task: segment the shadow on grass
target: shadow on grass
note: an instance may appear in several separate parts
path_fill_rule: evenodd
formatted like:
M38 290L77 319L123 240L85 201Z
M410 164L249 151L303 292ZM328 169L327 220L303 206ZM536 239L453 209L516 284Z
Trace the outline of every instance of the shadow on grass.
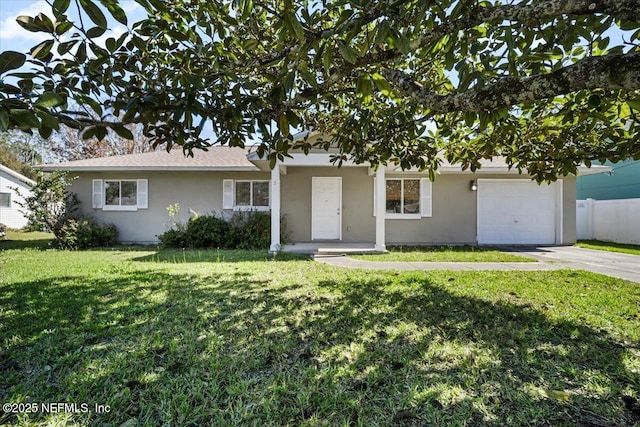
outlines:
M546 315L525 305L498 303L456 295L424 276L411 275L365 280L324 280L306 287L269 280L253 274L211 273L207 275L171 274L157 269L144 272L122 272L118 277L88 280L77 276L45 281L16 283L0 296L0 336L7 337L2 341L0 400L47 402L87 402L107 404L113 409L107 414L75 414L72 419L84 425L120 424L134 418L140 425L344 425L631 425L639 420L621 404L622 394L639 393L640 377L625 366L629 350L606 333L571 322L550 320ZM48 419L46 414L33 414L20 419L35 423ZM0 423L18 421L15 415L3 414Z
M4 250L19 249L26 249L30 248L35 249L49 249L50 247L51 239L45 239L23 240L4 240L0 239L0 251Z

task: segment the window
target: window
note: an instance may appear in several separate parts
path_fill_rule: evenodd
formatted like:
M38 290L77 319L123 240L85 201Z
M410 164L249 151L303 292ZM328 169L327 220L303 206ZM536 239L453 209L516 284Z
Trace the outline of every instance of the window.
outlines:
M147 208L148 201L147 180L143 179L139 180L93 180L93 207L105 210L134 210Z
M432 182L427 178L391 178L386 180L385 187L386 200L385 198L385 206L386 218L393 219L418 219L422 217L431 217L432 205ZM374 177L374 216L376 215L375 208L375 186L376 181Z
M4 192L0 192L0 207L9 208L11 207L11 193Z
M269 194L269 181L243 181L223 180L223 209L248 210L268 210L270 205Z
M386 213L399 214L420 214L420 179L388 179L386 182Z
M137 206L137 182L128 180L115 181L105 180L104 183L105 203L105 207L110 206Z

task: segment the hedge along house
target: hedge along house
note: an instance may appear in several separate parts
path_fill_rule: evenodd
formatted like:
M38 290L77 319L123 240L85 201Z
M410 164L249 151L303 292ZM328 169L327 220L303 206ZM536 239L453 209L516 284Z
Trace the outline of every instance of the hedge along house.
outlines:
M23 208L19 205L25 201L23 197L31 195L31 188L36 182L11 169L0 164L0 223L10 228L22 228L27 225L28 221L27 217L22 212Z
M249 150L226 147L212 147L207 151L197 151L192 158L184 156L181 151L144 153L76 161L42 166L43 171L66 170L79 177L69 187L80 199L82 212L116 225L122 242L155 243L169 225L167 206L180 204L182 221L186 221L194 211L203 214L215 212L224 216L239 210L262 210L271 212L271 250L280 250L280 218L284 218L289 242L324 242L369 243L377 250L384 250L387 244L533 244L539 245L572 244L576 239L576 182L574 176L567 176L550 185L533 183L529 176L510 171L502 159L484 162L481 170L472 173L452 164L443 164L434 183L425 172L404 171L393 165L376 168L372 165L346 162L339 168L333 165L328 152L294 153L270 170L268 162Z

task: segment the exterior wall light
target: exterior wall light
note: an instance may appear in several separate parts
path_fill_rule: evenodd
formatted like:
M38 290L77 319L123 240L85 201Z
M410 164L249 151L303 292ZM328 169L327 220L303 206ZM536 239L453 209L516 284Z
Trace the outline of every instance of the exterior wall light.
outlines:
M478 187L477 185L477 181L476 180L472 180L470 183L470 191L477 191Z

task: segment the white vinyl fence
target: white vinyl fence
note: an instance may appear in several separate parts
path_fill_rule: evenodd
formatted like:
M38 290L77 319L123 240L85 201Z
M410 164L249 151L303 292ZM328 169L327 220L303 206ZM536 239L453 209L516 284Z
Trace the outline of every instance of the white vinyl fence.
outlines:
M629 244L640 244L640 199L601 200L589 199L585 200L578 200L576 209L577 239L592 239Z

